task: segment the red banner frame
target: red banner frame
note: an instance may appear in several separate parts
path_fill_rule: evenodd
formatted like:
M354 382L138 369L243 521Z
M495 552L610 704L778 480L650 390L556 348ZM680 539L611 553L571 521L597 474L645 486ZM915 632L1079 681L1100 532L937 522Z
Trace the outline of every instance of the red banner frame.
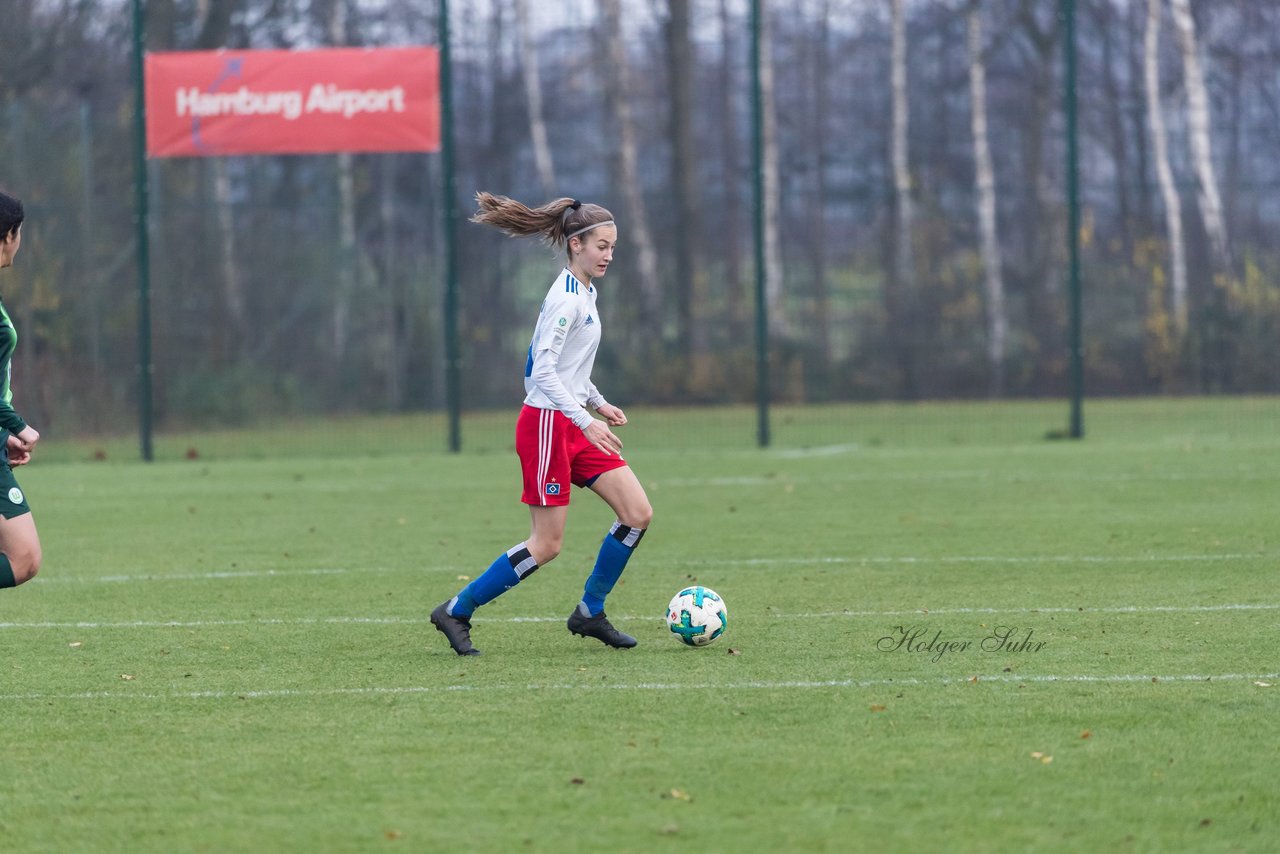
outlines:
M148 156L157 158L265 154L309 154L347 152L432 152L440 149L439 51L432 47L330 48L304 51L270 50L166 52L145 55L146 138Z

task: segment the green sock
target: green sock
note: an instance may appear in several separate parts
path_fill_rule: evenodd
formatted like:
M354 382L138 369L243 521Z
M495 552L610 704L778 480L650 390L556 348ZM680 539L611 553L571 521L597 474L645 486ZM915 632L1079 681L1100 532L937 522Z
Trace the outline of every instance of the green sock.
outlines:
M0 589L9 588L17 587L16 579L12 569L10 561L6 555L0 553Z

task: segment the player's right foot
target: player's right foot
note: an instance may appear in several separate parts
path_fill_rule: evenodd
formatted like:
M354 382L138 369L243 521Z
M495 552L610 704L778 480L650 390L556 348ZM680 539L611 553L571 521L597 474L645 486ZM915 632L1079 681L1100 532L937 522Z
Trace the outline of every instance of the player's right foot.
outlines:
M470 637L471 624L469 619L450 615L447 611L448 601L433 609L430 616L431 623L446 637L454 651L460 656L469 655L478 655L482 652L473 646Z
M567 625L572 634L595 638L607 645L614 648L627 649L635 647L637 643L636 639L617 630L608 620L603 611L599 615L591 616L583 612L586 606L580 606L572 612L567 621Z

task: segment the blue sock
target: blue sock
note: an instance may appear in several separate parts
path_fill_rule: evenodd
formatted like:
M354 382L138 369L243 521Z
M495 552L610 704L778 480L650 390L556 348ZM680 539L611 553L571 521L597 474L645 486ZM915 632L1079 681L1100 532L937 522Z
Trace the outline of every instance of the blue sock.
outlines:
M619 522L615 522L601 544L596 563L584 586L583 604L593 617L603 611L605 599L620 577L631 555L644 533L644 529L627 527Z
M522 542L498 557L485 572L468 584L449 604L445 610L454 617L470 618L476 608L491 601L514 586L539 568L528 551L526 544Z

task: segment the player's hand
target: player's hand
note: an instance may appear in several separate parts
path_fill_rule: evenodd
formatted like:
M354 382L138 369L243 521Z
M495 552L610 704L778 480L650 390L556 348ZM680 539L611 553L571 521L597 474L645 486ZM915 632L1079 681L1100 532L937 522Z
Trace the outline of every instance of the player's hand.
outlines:
M16 435L23 449L29 452L33 450L40 437L40 433L28 424L25 428ZM14 434L10 434L10 438L14 438Z
M596 410L607 422L611 426L621 426L627 424L627 418L624 412L618 407L612 404L607 403Z
M16 436L10 434L6 440L8 460L10 466L15 467L27 464L30 460L31 456L31 449Z
M607 455L620 454L624 443L611 431L606 423L597 419L592 419L591 423L582 431L587 439L595 446Z

